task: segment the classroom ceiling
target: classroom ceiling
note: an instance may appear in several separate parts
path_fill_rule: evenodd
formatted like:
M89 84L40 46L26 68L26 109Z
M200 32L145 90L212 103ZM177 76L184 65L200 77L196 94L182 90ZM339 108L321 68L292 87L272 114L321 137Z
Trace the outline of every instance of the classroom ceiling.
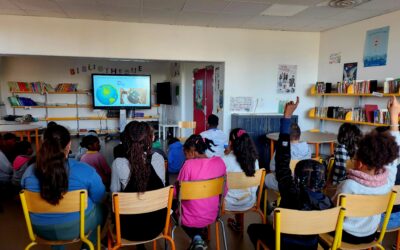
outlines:
M0 0L0 15L11 15L34 16L86 19L129 22L197 26L255 29L295 31L311 31L315 32L327 30L391 12L400 10L400 0L333 0L332 5L359 5L354 7L346 8L337 8L329 6L330 0Z

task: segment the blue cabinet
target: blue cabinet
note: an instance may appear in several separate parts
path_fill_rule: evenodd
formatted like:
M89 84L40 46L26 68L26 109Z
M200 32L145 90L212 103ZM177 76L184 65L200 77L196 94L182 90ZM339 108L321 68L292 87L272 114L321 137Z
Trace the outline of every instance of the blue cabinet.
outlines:
M241 128L245 129L252 138L257 148L259 155L259 159L260 167L264 168L269 169L270 155L270 146L269 141L266 137L266 134L270 133L279 132L280 123L280 119L284 115L272 114L232 114L231 119L231 128ZM298 116L292 116L292 122L298 122Z

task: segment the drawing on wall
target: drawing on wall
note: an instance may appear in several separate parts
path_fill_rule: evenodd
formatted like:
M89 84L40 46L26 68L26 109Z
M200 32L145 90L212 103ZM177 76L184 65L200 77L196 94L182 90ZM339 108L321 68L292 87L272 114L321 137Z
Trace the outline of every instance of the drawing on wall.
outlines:
M253 97L231 97L230 100L230 111L233 112L249 112L254 108L255 100Z
M357 79L357 62L352 62L354 63L346 63L344 64L343 73L343 81L346 82L351 82Z
M195 105L196 109L203 110L203 80L196 80L195 83Z
M294 93L295 91L296 85L297 65L287 65L283 64L278 66L278 74L277 85L278 93Z
M341 62L341 54L340 52L338 53L331 53L329 59L329 64L337 64Z
M366 35L364 51L364 57L363 59L364 63L364 67L382 66L386 65L387 57L388 42L389 32L389 26L380 28L367 31Z

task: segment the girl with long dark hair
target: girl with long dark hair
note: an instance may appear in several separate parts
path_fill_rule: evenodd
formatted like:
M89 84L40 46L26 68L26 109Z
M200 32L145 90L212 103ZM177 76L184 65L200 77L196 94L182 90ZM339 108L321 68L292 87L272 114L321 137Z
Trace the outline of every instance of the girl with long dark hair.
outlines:
M22 188L35 192L39 192L41 197L49 203L55 205L59 204L65 194L69 191L84 189L88 190L88 205L86 211L85 223L86 227L85 232L89 231L96 232L96 227L104 221L103 210L100 204L105 195L105 188L100 177L93 168L86 164L72 159L67 159L71 145L70 132L64 127L59 125L55 125L47 128L44 134L44 140L42 145L36 156L36 163L30 166L26 171L22 179L21 184ZM79 212L74 213L52 214L39 214L31 213L31 218L35 233L41 237L50 240L67 240L75 238L79 236ZM89 238L92 242L96 242L96 234L92 233ZM52 247L55 249L64 249L61 247Z
M138 192L139 194L148 191L159 189L164 187L164 183L157 172L160 168L164 171L163 176L165 176L164 159L159 153L152 153L152 141L153 137L151 127L145 122L132 121L126 126L121 138L126 157L119 157L114 161L112 169L111 186L110 188L111 192ZM158 211L137 215L121 215L121 230L122 238L135 241L149 240L155 237L161 233L165 225L166 208Z
M239 128L235 128L230 132L228 150L231 152L222 158L224 161L228 172L244 172L246 176L254 176L256 170L260 168L257 160L258 156L254 143L247 132L243 129ZM230 189L225 197L225 209L233 211L244 211L249 209L254 205L256 198L257 187L254 187L246 189ZM231 218L228 219L228 223L231 228L236 231L241 231L243 226L243 214L236 214L235 219Z

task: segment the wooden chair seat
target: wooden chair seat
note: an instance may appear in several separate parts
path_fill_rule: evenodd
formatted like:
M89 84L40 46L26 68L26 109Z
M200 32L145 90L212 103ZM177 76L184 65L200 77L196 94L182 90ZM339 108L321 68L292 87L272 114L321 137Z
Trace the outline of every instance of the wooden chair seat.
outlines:
M347 243L342 241L340 247L337 249L346 250L351 250L364 249L368 249L374 247L378 244L380 244L376 241L370 242L371 243L357 244L353 244ZM333 241L333 236L329 234L320 234L319 237L320 241L322 241L327 244L331 244Z
M159 239L160 239L164 238L163 233L160 233L158 236L152 239L143 241L132 241L122 238L121 237L121 242L123 246L130 246L135 245L144 244L155 241ZM112 233L111 237L113 238L111 239L115 239L116 237L115 233Z

